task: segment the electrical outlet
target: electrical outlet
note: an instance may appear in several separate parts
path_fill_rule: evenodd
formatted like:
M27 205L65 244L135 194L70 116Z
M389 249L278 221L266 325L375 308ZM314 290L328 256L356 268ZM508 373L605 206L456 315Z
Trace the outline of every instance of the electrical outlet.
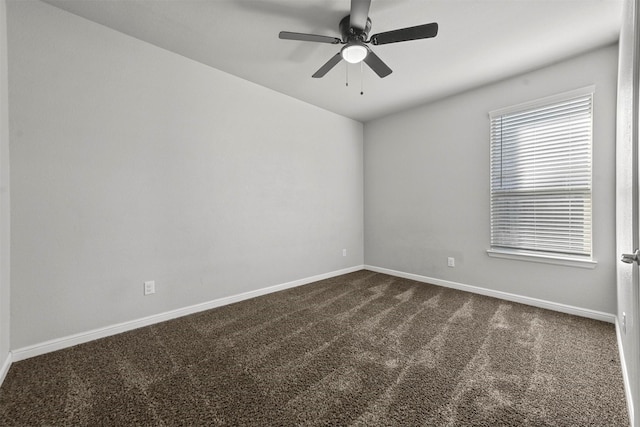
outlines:
M144 295L148 295L156 293L155 292L155 281L145 281L144 284Z
M342 252L343 257L347 256L347 249L343 249Z
M451 257L448 257L447 259L447 263L448 267L455 267L455 258Z
M622 332L626 334L626 313L624 312L622 313L621 326Z

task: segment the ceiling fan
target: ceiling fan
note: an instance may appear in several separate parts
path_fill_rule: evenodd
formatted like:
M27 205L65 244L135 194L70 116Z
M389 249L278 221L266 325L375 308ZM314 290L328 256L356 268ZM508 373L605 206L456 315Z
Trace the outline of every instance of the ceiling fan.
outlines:
M368 16L370 8L371 0L351 0L350 14L346 16L340 21L339 26L342 38L311 34L281 31L278 38L282 39L345 45L341 50L313 74L312 78L321 78L343 59L350 63L365 62L382 79L393 72L366 44L380 45L436 37L438 30L438 23L432 23L399 29L376 34L367 39L372 23Z

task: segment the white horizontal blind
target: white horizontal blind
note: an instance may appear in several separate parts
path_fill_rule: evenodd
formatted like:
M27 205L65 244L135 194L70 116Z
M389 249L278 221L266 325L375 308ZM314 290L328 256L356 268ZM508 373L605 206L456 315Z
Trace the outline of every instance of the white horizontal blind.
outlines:
M592 243L592 212L591 189L592 163L592 92L554 100L550 103L499 113L491 113L491 248L532 252L550 255L591 257Z

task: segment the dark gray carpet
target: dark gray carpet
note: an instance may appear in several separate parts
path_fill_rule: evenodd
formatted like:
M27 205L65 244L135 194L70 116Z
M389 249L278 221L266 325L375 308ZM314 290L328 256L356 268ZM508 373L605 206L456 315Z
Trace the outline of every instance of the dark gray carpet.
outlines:
M13 364L0 391L0 425L172 426L177 425L241 425L468 426L629 426L613 325L367 271L361 271L143 328Z

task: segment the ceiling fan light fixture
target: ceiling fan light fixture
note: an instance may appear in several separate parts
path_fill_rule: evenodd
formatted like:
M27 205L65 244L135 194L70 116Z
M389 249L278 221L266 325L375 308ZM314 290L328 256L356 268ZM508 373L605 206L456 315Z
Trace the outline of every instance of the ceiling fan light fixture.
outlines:
M435 22L368 35L373 25L368 15L372 0L350 0L351 5L350 14L343 17L340 21L338 27L342 38L321 35L283 31L278 34L280 39L333 44L342 44L346 45L336 53L312 75L312 78L321 78L343 60L351 64L364 63L381 78L391 75L392 70L366 45L370 43L375 46L436 37L439 25Z
M341 51L342 58L346 61L350 63L355 64L360 62L365 59L368 53L368 49L364 44L358 43L351 43L343 47Z

